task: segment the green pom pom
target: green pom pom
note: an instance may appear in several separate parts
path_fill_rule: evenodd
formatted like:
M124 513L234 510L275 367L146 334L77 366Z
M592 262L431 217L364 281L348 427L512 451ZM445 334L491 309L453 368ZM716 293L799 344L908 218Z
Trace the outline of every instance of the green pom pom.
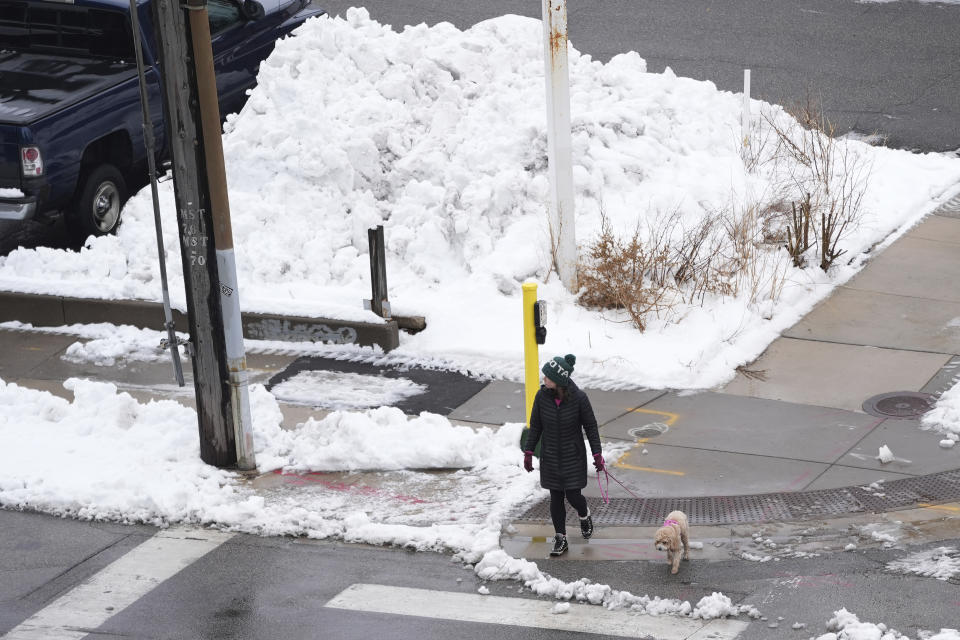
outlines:
M572 354L568 354L564 357L566 361L567 361L571 368L575 365L576 361L576 356Z

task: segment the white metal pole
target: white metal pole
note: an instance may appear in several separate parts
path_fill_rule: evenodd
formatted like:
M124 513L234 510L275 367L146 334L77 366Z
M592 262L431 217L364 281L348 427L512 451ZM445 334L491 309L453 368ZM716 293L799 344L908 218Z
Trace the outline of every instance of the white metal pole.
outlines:
M244 348L235 257L232 244L228 249L216 249L217 262L220 284L220 297L224 328L228 370L237 460L237 467L242 470L252 470L256 468L249 396L249 380ZM218 244L221 238L216 238Z
M742 143L745 151L750 145L750 134L751 114L750 110L751 74L750 69L744 69L743 92L743 103L741 117Z
M570 117L569 77L567 54L567 15L566 0L542 0L542 9L545 43L545 66L548 138L548 155L551 196L550 229L557 269L562 282L569 292L577 292L577 253L574 211Z

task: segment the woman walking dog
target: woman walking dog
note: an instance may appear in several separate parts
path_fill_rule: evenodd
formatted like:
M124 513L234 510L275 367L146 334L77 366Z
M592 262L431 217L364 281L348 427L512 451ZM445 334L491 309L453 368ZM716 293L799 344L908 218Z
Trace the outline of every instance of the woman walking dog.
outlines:
M568 550L565 521L567 500L575 508L580 518L581 533L586 540L593 534L592 518L586 500L581 491L587 484L587 459L583 436L584 431L590 444L594 465L598 472L604 468L597 422L588 397L570 378L577 358L569 354L563 357L554 357L543 366L543 385L536 394L530 417L530 427L524 447L524 468L529 472L533 471L532 456L537 443L541 443L540 468L540 481L543 488L550 490L551 500L551 515L556 534L551 556L560 556Z

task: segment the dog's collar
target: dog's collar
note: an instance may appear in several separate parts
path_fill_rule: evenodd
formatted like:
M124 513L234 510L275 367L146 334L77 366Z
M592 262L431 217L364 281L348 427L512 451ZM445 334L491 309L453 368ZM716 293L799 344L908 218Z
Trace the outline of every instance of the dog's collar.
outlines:
M668 519L664 521L664 526L676 525L680 527L680 523L675 520L669 519Z

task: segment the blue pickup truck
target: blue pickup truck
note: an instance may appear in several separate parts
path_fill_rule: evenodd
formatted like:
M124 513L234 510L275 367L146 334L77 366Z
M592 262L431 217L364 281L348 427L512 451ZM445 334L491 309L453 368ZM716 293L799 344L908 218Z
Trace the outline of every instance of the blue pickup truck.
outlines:
M112 233L120 223L120 211L131 189L142 187L148 180L147 164L129 0L0 0L0 234L25 221L54 221L63 216L70 234L79 244L89 236ZM310 17L324 13L304 0L272 0L268 11L258 0L207 0L221 115L240 110L248 90L255 85L258 66L271 53L276 39L288 34ZM168 159L159 73L150 0L136 0L151 111L154 121L158 166Z

